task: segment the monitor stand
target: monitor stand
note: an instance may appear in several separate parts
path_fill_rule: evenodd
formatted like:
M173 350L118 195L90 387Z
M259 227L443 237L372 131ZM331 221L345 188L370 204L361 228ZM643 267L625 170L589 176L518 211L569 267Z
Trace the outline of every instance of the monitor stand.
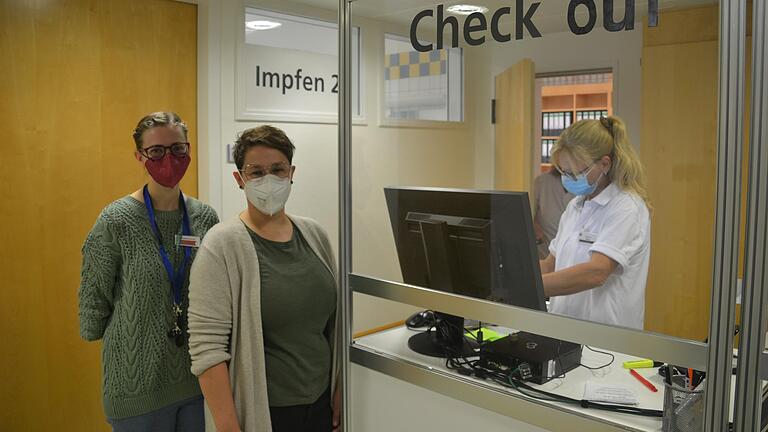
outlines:
M419 333L409 338L408 343L409 348L415 352L427 356L441 358L464 357L471 357L480 355L477 350L478 345L475 341L468 339L464 336L464 318L436 312L437 323L434 329L430 329L424 332Z
M455 249L451 244L447 222L443 221L435 222L422 221L419 223L422 234L424 253L427 261L428 279L427 286L444 292L455 293L459 279L456 273L458 262ZM464 318L443 313L435 311L435 328L415 335L409 338L408 344L409 348L417 353L433 357L446 358L478 356L476 349L478 345L467 340L464 335Z

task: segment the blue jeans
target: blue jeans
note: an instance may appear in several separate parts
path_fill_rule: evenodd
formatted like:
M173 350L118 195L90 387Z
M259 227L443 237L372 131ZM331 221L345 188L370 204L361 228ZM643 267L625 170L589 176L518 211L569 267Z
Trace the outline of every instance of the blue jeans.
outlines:
M204 432L205 428L203 401L203 396L197 396L142 415L119 419L108 419L107 421L111 424L113 432Z

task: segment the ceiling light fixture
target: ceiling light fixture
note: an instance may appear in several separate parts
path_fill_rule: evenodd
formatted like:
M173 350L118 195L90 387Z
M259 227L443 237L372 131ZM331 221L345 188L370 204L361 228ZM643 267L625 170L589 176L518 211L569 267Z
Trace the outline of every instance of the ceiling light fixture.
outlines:
M245 23L246 28L250 30L268 30L276 28L282 25L281 23L277 22L270 21L264 20L257 20L253 21L249 21Z
M473 13L484 13L488 11L487 7L465 4L456 4L458 5L449 6L446 10L450 13L461 15L469 15Z

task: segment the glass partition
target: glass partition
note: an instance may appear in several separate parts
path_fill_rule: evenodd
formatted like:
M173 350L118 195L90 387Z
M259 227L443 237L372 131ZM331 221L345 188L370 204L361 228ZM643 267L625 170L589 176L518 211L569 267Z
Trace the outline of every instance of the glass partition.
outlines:
M360 0L351 4L353 24L362 30L364 108L376 122L352 128L353 271L357 274L563 314L572 317L699 341L707 337L713 275L718 131L718 1L659 2L616 2L612 11L604 8L604 2L517 2L520 9L496 2L478 2L462 7L425 1L405 9L396 3ZM406 318L414 310L381 300L355 297L355 330L362 330ZM450 115L457 100L459 116Z
M379 72L367 74L362 87L369 93L362 103L377 123L341 132L341 148L351 150L351 200L351 264L355 330L364 330L407 318L406 325L426 323L427 333L409 338L408 352L449 357L475 352L477 318L534 328L550 336L643 353L630 339L649 344L648 355L689 360L688 366L712 368L714 380L706 398L709 425L721 425L728 386L730 350L734 317L733 301L741 274L740 233L746 209L740 198L748 177L742 175L744 90L749 95L751 82L744 80L744 2L690 1L572 1L458 4L377 2L351 2L352 21L364 33L363 61ZM463 117L436 116L427 107L454 94L434 86L456 73L441 64L448 50L461 50ZM490 304L528 308L533 314L511 307L508 318ZM392 300L435 310L412 314L417 308L394 304ZM419 96L398 98L403 89ZM711 334L713 347L702 344Z

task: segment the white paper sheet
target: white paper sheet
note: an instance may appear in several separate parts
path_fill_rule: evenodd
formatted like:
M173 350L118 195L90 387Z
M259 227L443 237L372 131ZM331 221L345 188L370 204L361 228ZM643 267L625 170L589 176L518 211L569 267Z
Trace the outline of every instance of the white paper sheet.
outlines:
M619 385L606 385L602 383L598 383L593 381L586 381L583 399L595 402L603 402L616 404L633 405L638 405L638 401L636 392L629 388Z

